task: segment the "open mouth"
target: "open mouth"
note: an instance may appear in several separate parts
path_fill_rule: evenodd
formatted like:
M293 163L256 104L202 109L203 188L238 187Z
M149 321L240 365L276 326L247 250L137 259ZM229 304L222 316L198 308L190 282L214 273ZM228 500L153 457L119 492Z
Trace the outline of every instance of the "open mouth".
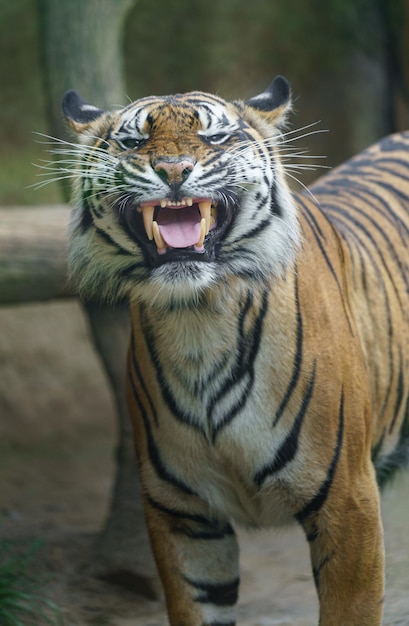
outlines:
M172 250L184 250L189 249L197 253L203 253L205 249L205 240L213 230L217 229L218 221L218 214L217 203L208 198L194 198L188 197L175 202L167 198L142 202L137 210L141 215L147 239L155 244L158 255L163 255Z

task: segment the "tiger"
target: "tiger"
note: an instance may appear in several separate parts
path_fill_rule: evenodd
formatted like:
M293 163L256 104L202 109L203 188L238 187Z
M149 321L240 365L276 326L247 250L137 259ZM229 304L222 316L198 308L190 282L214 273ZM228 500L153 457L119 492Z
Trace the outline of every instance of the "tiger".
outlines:
M64 95L62 109L76 140L66 146L75 164L68 268L82 295L109 303L128 301L132 328L127 364L127 396L143 490L144 510L152 548L163 587L170 626L235 626L240 578L237 526L253 529L299 524L305 533L318 600L320 626L381 626L384 601L384 551L379 489L409 458L409 131L391 135L321 177L307 192L296 193L289 184L285 164L286 131L292 104L291 85L279 75L266 90L248 100L229 100L203 92L144 97L119 110L105 111L87 103L72 89Z

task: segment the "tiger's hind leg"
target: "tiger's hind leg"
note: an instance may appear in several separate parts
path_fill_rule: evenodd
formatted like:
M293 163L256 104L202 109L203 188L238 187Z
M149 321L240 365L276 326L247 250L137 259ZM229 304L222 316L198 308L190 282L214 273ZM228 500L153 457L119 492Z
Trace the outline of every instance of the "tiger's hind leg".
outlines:
M154 554L165 593L170 626L235 626L239 581L238 544L233 530L230 524L211 520L200 514L184 513L177 509L170 509L147 497L146 502L146 516Z
M339 475L334 481L327 499L319 510L319 497L297 516L305 531L309 543L314 577L320 604L320 617L319 626L380 626L382 621L384 588L384 562L383 531L381 522L378 491L372 466L367 468L358 476L346 481L346 476Z

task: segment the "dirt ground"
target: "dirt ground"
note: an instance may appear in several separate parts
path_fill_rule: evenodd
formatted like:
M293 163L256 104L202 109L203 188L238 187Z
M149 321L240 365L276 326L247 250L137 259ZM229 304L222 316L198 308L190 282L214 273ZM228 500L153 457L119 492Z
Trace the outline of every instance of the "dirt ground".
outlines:
M51 305L0 308L0 537L17 538L23 542L40 537L45 542L38 555L38 566L46 572L49 579L44 590L61 608L66 626L167 626L162 601L148 600L130 591L86 576L84 567L91 557L95 538L103 522L109 502L113 473L113 451L115 436L112 402L100 364L90 348L88 330L79 305L74 303L60 303ZM309 565L308 548L300 530L296 528L287 531L241 534L241 556L242 576L238 623L242 626L314 626L317 622L317 603ZM382 503L385 531L387 588L384 625L389 626L409 626L409 475L402 475L384 494Z

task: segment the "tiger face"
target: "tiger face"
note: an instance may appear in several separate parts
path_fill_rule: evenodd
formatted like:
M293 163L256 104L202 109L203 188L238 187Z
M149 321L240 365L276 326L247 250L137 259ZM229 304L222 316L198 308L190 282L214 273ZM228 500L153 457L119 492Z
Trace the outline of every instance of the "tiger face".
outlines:
M71 128L81 137L75 148L79 159L74 195L75 210L72 225L72 242L69 258L71 270L79 281L80 289L88 295L111 300L124 296L138 299L162 301L166 304L194 299L205 289L232 276L258 281L279 273L291 263L299 239L296 214L277 153L281 127L290 104L290 91L285 79L278 77L266 91L246 102L227 102L218 97L200 92L169 96L144 98L119 111L106 113L85 103L75 92L70 91L64 96L63 109Z

